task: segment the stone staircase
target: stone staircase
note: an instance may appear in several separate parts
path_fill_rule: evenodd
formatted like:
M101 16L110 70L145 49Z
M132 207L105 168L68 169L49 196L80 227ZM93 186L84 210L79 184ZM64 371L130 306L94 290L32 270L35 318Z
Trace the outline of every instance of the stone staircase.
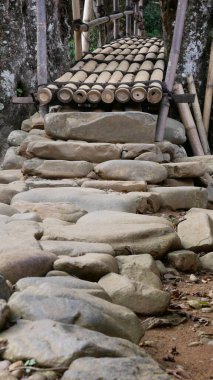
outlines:
M162 288L161 276L171 270L170 265L179 270L194 272L202 268L209 268L213 258L208 252L201 260L196 252L213 250L212 211L208 209L208 191L203 187L194 186L194 182L211 170L212 164L211 156L191 161L182 146L186 139L182 124L169 118L166 130L166 140L161 143L154 143L156 116L139 112L103 113L60 112L47 114L44 123L37 115L22 123L22 130L12 132L8 139L10 145L0 171L0 256L0 271L5 288L0 306L6 317L0 319L1 333L0 338L7 341L1 358L9 361L4 374L10 380L17 378L17 369L22 368L18 378L35 380L68 379L116 379L166 380L170 378L138 345L145 332L136 313L148 316L166 312L170 301L170 294ZM24 362L28 359L35 359L37 367L46 368L40 378L33 374L29 377L23 371ZM181 223L172 216L176 210L189 210ZM11 320L17 320L16 324L8 329ZM12 366L21 360L21 364L14 370ZM15 285L15 293L11 288L11 283ZM198 228L198 219L203 221Z

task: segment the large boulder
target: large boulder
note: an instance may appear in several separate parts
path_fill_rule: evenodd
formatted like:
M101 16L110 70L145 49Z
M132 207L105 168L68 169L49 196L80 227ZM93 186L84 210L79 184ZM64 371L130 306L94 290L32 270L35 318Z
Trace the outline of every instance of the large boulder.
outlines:
M49 141L42 140L40 141L36 141L29 143L27 148L27 152L34 156L46 159L58 160L77 161L85 161L98 163L114 159L120 159L121 155L121 149L118 145L106 143L89 143L82 141Z
M171 266L172 266L178 270L185 272L190 272L192 273L198 271L201 267L201 263L199 258L197 254L192 251L186 250L182 250L178 251L170 252L167 256L169 262Z
M5 215L10 217L11 216L17 213L19 211L13 207L9 205L4 203L0 203L0 215Z
M8 184L0 184L0 201L1 203L10 204L11 200L12 200L13 196L19 193L23 192L27 190L27 187L24 182L20 181L15 181L17 182L12 182Z
M204 166L206 172L210 174L211 176L213 173L213 155L207 155L203 156L196 156L190 157L178 158L177 157L176 162L182 162L193 163L195 162L200 164Z
M117 379L128 380L169 380L170 378L158 365L154 360L147 356L143 358L136 357L128 358L95 358L87 357L75 360L64 374L61 380L74 380L78 379L85 380L100 380L98 379L107 380L113 380Z
M8 184L8 183L21 180L23 177L20 169L10 169L8 170L0 170L0 183L3 184Z
M124 212L113 211L99 210L101 211L97 211L91 212L81 217L77 222L78 225L85 224L91 224L89 225L96 224L139 224L163 224L172 227L172 223L167 219L163 217L148 215L143 215Z
M118 273L118 266L116 260L110 255L98 253L88 253L83 256L79 257L72 257L64 256L55 261L54 265L54 269L57 270L66 272L70 274L89 281L98 281L102 277L108 273L115 272L113 273Z
M168 178L189 178L200 177L204 175L205 171L205 167L203 163L197 162L182 162L178 163L171 163L163 164L163 166L167 169L168 173Z
M11 146L13 146L18 147L22 142L28 135L29 134L25 131L19 130L13 130L9 135L7 139L7 143Z
M22 168L23 162L24 164L25 159L19 155L18 154L17 147L10 147L7 151L4 157L3 164L2 162L2 167L4 170L7 169L18 169Z
M164 224L157 223L155 224L103 224L95 223L92 225L87 224L86 228L82 228L82 225L62 226L50 224L44 227L44 234L41 240L60 240L79 241L91 243L105 243L110 244L115 251L116 255L135 254L150 253L155 259L163 256L168 252L176 249L176 250L181 248L180 241L176 233L173 228Z
M96 165L94 169L95 172L100 178L110 180L122 180L139 181L143 180L149 183L153 183L154 184L159 183L163 181L167 178L167 171L164 167L157 163L146 161L124 160L112 160Z
M7 346L5 350L2 354L3 359L9 360L14 362L20 360L26 361L27 358L33 358L39 367L53 368L68 367L75 359L88 355L96 357L126 357L145 356L144 351L138 348L138 346L124 339L109 337L101 333L93 331L74 325L65 324L50 320L41 320L37 321L19 321L9 329L0 334L0 338L7 340Z
M11 203L15 207L15 203L22 201L38 203L39 202L51 202L56 203L61 202L70 203L88 212L99 210L113 210L132 213L143 212L153 204L160 206L160 200L159 196L155 197L156 196L150 198L155 200L155 204L149 201L150 193L143 193L135 192L128 194L120 194L118 193L108 194L104 191L96 189L60 187L58 188L43 188L33 189L26 192L22 192L19 196L14 196Z
M213 272L213 252L210 252L200 258L201 264L203 269L205 269L205 270Z
M69 140L71 139L76 140L85 140L91 142L110 142L115 143L119 142L123 143L128 142L134 142L153 143L155 136L156 118L152 115L140 112L120 112L100 113L90 112L80 113L73 112L71 113L54 113L46 115L45 120L45 130L47 134L56 139Z
M98 331L110 336L114 336L130 340L135 343L139 342L144 333L139 320L133 312L127 308L118 306L93 295L88 292L84 292L80 289L72 289L55 286L46 284L34 287L29 287L21 292L17 292L13 294L8 303L11 310L12 318L14 319L37 320L48 319L73 325L75 324L88 329Z
M115 257L115 253L113 249L109 244L101 243L92 243L73 241L62 241L50 240L44 241L44 240L40 242L40 244L43 250L52 252L59 256L63 255L67 256L74 257L82 256L88 253L94 253L107 254Z
M152 286L146 285L140 282L131 280L124 276L113 273L110 273L100 279L99 283L103 288L107 292L111 298L113 302L118 304L129 308L135 312L146 315L152 315L165 312L168 307L170 299L170 295L169 293Z
M151 191L161 196L161 206L164 208L168 208L174 210L183 209L187 210L194 207L203 208L207 208L208 198L207 190L203 188L199 187L181 186L183 187L159 187L151 188Z
M85 161L75 161L53 160L45 160L47 161L41 159L35 158L36 159L26 160L22 168L22 171L24 175L38 176L42 178L48 178L52 179L63 178L82 178L87 176L93 169L93 164Z

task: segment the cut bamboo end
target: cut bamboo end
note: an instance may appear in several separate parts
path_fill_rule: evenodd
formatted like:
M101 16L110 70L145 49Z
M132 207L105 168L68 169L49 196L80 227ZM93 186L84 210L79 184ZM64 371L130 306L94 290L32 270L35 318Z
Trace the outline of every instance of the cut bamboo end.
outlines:
M39 89L37 94L37 98L40 104L40 105L44 105L49 104L52 99L53 96L51 90L48 88L43 88Z
M77 90L73 95L73 100L77 103L82 104L86 102L87 98L87 92L85 90L81 89Z
M153 104L159 103L161 101L162 97L162 90L158 87L152 87L148 89L147 98L148 102L149 102Z
M138 86L134 87L131 91L131 96L132 100L134 100L136 102L142 102L146 99L147 95L147 92L145 88L141 86Z
M101 97L103 102L109 104L113 102L115 98L115 94L113 90L111 89L106 89L102 92Z
M73 96L73 92L70 88L66 87L64 87L58 91L57 96L59 100L63 103L68 103L72 101Z
M127 103L130 99L130 92L128 88L122 87L118 89L117 89L115 93L115 96L116 100L120 102L121 103Z
M88 92L87 97L88 101L92 103L99 103L101 100L101 92L98 90L92 89Z

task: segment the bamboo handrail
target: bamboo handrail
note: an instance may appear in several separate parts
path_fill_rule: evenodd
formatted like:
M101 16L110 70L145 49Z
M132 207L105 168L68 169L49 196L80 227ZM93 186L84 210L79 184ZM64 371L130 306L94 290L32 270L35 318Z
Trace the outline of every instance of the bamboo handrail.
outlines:
M76 22L74 26L74 30L79 32L88 31L89 28L91 28L107 23L107 22L120 19L127 15L131 15L134 14L134 11L124 11L123 13L119 13L101 17L91 21L83 24L79 23Z
M79 29L75 29L74 27L74 32L75 50L75 59L78 60L82 57L82 47L81 34L81 30ZM73 18L74 22L81 19L80 8L80 0L72 0L72 8ZM83 30L86 31L88 30Z
M201 142L204 152L206 155L211 154L208 142L205 128L203 123L201 111L199 103L196 89L194 81L193 75L191 75L187 77L188 88L190 93L193 94L195 94L195 99L192 105L194 115L198 131Z

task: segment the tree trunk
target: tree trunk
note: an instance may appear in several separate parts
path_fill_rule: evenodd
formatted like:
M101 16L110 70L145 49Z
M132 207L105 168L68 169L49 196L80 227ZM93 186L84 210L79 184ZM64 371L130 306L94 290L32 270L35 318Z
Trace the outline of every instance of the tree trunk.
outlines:
M7 146L6 139L11 130L20 128L21 121L35 111L33 106L12 105L11 101L11 97L18 94L24 96L37 89L36 66L36 0L0 0L1 25L0 36L0 135L0 158L4 153ZM48 80L50 81L61 75L70 65L68 50L68 41L70 29L71 10L68 8L66 0L46 0L47 12L48 69Z

